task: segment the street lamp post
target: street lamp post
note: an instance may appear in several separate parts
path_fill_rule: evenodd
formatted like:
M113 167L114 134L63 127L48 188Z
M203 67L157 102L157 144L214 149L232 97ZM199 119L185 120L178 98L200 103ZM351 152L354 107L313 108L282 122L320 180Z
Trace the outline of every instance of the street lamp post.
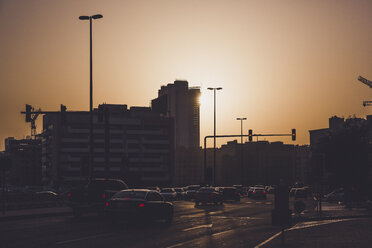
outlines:
M222 90L222 87L219 87L215 88L209 87L208 90L213 90L214 94L214 146L213 155L214 159L213 166L213 175L212 180L214 185L215 183L215 174L216 168L216 91L218 90Z
M99 19L104 17L100 14L95 14L97 15L87 16L79 16L80 21L81 20L89 20L90 24L90 98L89 119L89 140L90 146L89 144L90 149L89 170L89 178L92 178L93 174L93 87L92 58L92 19Z
M243 121L247 119L248 118L243 117L245 118L236 118L236 120L240 120L241 124L241 183L243 184L243 157L244 156L243 153Z
M241 144L243 144L243 121L247 119L248 118L236 118L236 120L240 120L241 122Z

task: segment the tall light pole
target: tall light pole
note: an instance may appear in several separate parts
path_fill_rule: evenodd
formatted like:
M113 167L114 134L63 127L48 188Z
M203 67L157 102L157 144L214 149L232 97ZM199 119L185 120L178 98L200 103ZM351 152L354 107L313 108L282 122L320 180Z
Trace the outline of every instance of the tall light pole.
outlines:
M213 184L215 183L216 159L216 91L218 90L222 90L222 87L219 87L215 88L209 87L208 90L213 90L214 94L214 148L213 155L214 159L213 166L213 175L212 180L213 178Z
M241 122L241 144L243 144L243 121L247 119L248 118L236 118L236 120L240 120Z
M89 169L89 178L91 179L93 175L93 83L92 62L92 19L99 19L104 17L100 14L95 14L97 15L87 16L79 16L80 21L81 20L89 20L90 26L90 98L89 119L89 130L90 128L89 135L90 150Z
M244 178L243 173L244 175L243 170L243 121L247 119L248 118L242 117L244 118L236 118L236 120L240 120L241 124L241 182L243 185L243 176Z

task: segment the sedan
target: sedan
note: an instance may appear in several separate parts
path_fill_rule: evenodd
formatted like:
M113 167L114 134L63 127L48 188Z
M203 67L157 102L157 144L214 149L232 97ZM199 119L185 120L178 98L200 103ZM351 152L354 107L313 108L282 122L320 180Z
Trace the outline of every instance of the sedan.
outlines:
M167 200L172 201L176 200L177 194L175 190L176 189L170 188L163 188L160 192L161 195Z
M195 204L196 206L200 204L198 203L207 204L205 203L223 204L223 197L222 193L218 192L215 187L201 187L195 194Z
M127 220L131 221L136 220L140 221L153 220L164 220L168 224L172 223L174 207L172 203L166 202L159 192L151 190L143 189L128 189L116 193L106 204L105 213L114 220Z
M255 187L252 192L251 197L251 198L256 199L266 199L266 190L265 192L264 188L261 188Z
M231 200L236 201L240 201L240 195L238 190L234 187L225 187L222 189L222 193L224 201Z

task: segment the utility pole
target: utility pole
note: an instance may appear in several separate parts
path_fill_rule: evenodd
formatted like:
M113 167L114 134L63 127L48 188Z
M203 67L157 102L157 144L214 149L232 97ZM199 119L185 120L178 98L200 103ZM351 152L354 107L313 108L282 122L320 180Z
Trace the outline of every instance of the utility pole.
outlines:
M214 146L213 155L214 159L213 166L213 173L212 180L213 184L215 184L216 170L216 91L218 90L222 90L222 87L213 88L209 87L208 90L213 90L214 94Z

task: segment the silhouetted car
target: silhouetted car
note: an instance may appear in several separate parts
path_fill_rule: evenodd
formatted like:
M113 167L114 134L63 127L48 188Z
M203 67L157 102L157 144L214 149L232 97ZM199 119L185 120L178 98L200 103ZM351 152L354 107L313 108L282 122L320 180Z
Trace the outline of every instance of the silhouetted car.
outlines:
M308 190L307 190L304 188L297 188L294 193L294 198L297 199L302 198L307 199L308 195Z
M177 193L176 192L173 188L163 188L160 192L161 195L167 200L172 201L176 200Z
M63 203L58 194L52 191L39 191L41 192L36 192L35 195L37 201L46 205L55 206L62 205L62 203Z
M129 188L122 180L114 179L92 179L85 185L81 188L70 189L72 190L68 194L68 198L66 204L72 208L74 216L79 216L85 213L94 212L103 213L105 206L106 202L117 192Z
M262 186L262 188L260 187L254 187L253 189L250 197L254 199L266 199L266 192Z
M196 191L200 189L202 187L199 185L190 185L185 188L186 193L185 196L187 200L190 200L195 199L195 195Z
M215 187L201 187L195 194L195 205L199 205L199 203L205 204L210 203L219 204L223 204L223 197L222 193L218 192Z
M233 185L234 188L236 188L240 195L243 196L247 195L247 188L241 185Z
M176 194L176 198L177 200L181 200L185 199L185 195L186 193L183 188L174 188L174 191L175 189L177 196Z
M115 221L130 221L165 220L169 225L172 221L173 217L174 208L172 203L168 202L163 198L159 192L151 190L145 189L127 189L116 193L106 204L105 212L109 218Z
M236 201L240 201L240 194L238 190L234 187L224 187L222 188L222 192L223 200L226 201L231 200Z

